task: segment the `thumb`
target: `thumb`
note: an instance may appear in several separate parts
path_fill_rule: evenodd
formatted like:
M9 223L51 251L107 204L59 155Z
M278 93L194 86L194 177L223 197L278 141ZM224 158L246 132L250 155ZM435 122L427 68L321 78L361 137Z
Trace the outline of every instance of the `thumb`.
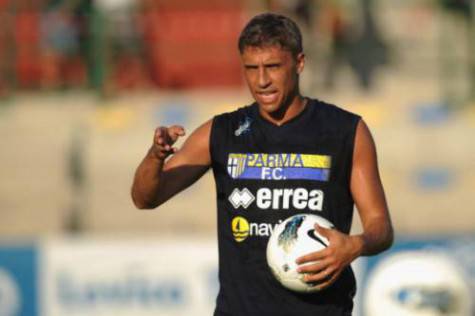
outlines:
M183 136L185 135L185 131L183 127L178 125L174 125L169 128L169 135L173 142L175 142L178 138L179 136Z

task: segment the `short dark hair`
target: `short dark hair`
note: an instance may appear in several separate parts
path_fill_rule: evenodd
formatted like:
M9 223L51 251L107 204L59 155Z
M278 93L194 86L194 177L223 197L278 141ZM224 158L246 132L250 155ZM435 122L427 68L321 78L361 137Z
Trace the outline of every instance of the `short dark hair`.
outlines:
M283 49L290 51L295 56L296 56L303 51L302 42L302 36L299 28L296 23L289 18L282 15L271 13L265 13L253 17L247 24L241 32L238 43L238 47L241 54L244 52L245 48L250 46L259 47L278 45Z

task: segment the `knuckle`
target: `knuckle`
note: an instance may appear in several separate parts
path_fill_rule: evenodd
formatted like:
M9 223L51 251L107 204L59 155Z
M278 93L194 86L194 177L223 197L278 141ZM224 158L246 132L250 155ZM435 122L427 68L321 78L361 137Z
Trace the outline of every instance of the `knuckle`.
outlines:
M323 263L319 263L319 264L315 266L315 270L318 271L324 270L326 266L327 265Z

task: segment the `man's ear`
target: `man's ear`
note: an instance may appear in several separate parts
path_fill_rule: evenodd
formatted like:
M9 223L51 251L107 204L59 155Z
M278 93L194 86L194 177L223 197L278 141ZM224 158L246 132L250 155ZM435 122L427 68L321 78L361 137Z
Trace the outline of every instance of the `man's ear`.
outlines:
M296 66L297 74L299 74L303 71L305 63L305 54L302 52L298 54L296 58Z

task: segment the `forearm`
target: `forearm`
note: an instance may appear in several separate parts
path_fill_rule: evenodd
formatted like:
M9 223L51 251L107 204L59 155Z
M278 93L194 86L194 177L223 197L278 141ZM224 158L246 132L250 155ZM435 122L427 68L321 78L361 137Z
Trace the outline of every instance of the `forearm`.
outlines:
M376 221L372 224L366 226L363 233L358 235L353 236L355 244L356 252L359 256L368 256L375 255L388 249L392 245L394 237L393 234L393 230L390 222L380 221Z
M133 201L137 208L142 209L148 209L157 207L159 203L159 190L162 180L162 172L164 163L163 159L158 158L149 150L147 154L142 161L136 171L132 188L131 193Z

